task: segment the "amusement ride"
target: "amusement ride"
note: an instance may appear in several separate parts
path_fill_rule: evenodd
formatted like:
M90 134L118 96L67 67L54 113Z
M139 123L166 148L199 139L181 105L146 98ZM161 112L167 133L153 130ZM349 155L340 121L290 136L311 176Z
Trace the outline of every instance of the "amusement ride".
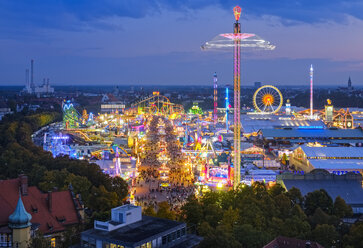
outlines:
M255 108L258 112L265 113L269 113L273 114L278 112L280 109L283 103L283 97L280 91L275 87L271 85L265 85L256 90L256 91L253 96L253 104Z

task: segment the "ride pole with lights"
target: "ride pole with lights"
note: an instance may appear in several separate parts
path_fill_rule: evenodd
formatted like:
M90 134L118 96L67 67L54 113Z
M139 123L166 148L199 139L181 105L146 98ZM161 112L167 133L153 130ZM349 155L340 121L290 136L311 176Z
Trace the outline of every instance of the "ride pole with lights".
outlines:
M226 128L227 134L229 129L228 118L230 105L229 100L229 90L228 86L226 86L226 90L225 95L226 93L225 102L226 114L225 118L226 122Z
M313 119L313 66L311 63L310 72L310 119Z
M213 118L214 122L214 126L215 128L218 120L217 111L218 100L217 89L218 86L217 83L217 76L216 71L213 78L214 78L214 107Z
M234 176L233 185L235 189L240 183L241 159L240 155L241 139L240 106L240 91L241 79L240 75L241 73L240 69L241 63L241 48L244 47L250 49L254 49L273 50L275 47L265 40L255 34L247 33L241 33L241 24L238 22L240 18L242 10L238 5L233 10L235 15L234 32L232 33L226 33L220 34L211 40L206 42L201 46L202 50L225 49L233 49L234 59L234 68L233 72L234 86L234 141L233 156Z
M240 173L241 169L241 152L240 154L241 146L241 134L240 111L240 76L241 54L240 39L234 39L234 71L233 75L234 89L234 148L233 152L234 178L234 188L236 188L240 182L241 177ZM241 7L237 6L233 8L235 19L234 30L233 34L237 35L241 33L241 24L238 22L242 11Z

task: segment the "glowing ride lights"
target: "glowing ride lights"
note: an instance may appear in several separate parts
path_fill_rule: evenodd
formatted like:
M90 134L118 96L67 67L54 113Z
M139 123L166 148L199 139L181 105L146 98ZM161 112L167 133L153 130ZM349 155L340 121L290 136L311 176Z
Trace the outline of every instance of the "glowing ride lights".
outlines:
M256 90L253 96L253 104L256 111L263 113L271 113L269 114L277 113L280 109L283 103L283 98L281 92L275 87L271 85L265 85Z
M217 36L210 41L205 43L200 47L204 50L215 49L220 49L233 48L234 53L234 149L233 153L234 175L234 187L236 188L240 182L240 174L241 158L240 154L241 148L241 134L240 111L240 83L241 47L248 48L269 50L273 50L275 47L268 42L264 40L258 36L254 34L241 33L241 26L239 22L242 10L238 5L233 9L235 18L234 28L234 32L232 33L221 34Z
M229 127L228 120L228 116L230 107L229 98L229 89L227 85L226 88L226 93L225 102L226 114L225 118L226 124L226 130L228 133Z
M237 6L233 8L235 18L236 22L238 22L242 11L241 7Z
M217 111L218 100L217 89L218 85L217 84L217 75L215 72L214 77L214 112L213 114L214 126L216 126L218 120Z

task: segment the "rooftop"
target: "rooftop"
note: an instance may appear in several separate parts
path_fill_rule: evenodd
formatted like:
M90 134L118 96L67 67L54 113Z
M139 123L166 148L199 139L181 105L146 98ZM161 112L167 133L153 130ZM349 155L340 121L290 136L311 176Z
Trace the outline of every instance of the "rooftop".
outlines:
M264 137L289 138L289 137L302 138L340 138L359 139L363 139L363 131L360 129L262 129L261 131Z
M46 234L65 230L66 225L76 224L80 222L72 197L71 192L67 190L58 192L52 192L50 200L48 193L42 193L36 186L28 187L26 182L26 191L23 190L21 198L26 211L32 216L31 223L33 224L39 224L39 229L42 233ZM19 197L19 188L21 185L21 178L15 178L17 179L4 180L0 181L0 226L8 226L8 218L13 212L17 205ZM76 204L80 204L77 200Z
M288 127L295 128L303 126L325 126L325 125L322 121L310 120L290 120L268 119L260 119L242 118L241 120L243 131L243 132L248 133L257 132L262 129L268 129L272 127L275 128Z
M114 243L119 244L129 245L137 243L141 243L145 240L150 240L154 236L163 234L165 232L170 232L171 229L182 228L186 224L166 219L157 218L148 216L142 216L142 220L127 225L117 229L113 231L104 231L100 230L92 229L82 232L82 236L88 236L93 238L107 240Z
M319 244L320 243L308 241L306 240L302 240L294 238L285 237L279 236L268 244L263 247L264 248L303 248L307 247L306 244L308 243L311 245L308 247L313 248L322 248L324 247Z
M317 169L334 170L363 170L363 159L310 159L309 161L313 166L313 167Z
M312 147L305 145L304 145L300 147L303 150L307 157L314 157L318 158L327 157L327 158L331 157L338 158L347 158L345 157L353 158L363 158L363 148L361 147ZM363 159L362 162L363 164Z
M334 175L322 170L317 170L310 173L304 175L284 174L277 176L277 181L282 181L288 191L290 189L293 187L299 188L303 196L316 190L324 189L331 196L333 200L338 196L342 197L346 202L348 204L352 205L356 204L363 205L363 195L362 180L362 176L359 174L348 173L344 175Z

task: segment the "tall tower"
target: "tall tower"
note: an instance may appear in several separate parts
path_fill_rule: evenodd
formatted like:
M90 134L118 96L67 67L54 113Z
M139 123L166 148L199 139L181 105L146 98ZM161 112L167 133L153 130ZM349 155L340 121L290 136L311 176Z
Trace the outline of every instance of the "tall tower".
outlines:
M348 89L351 89L352 88L352 84L350 76L349 75L348 84Z
M234 81L234 152L233 150L234 159L233 163L234 167L234 182L233 184L235 189L240 183L241 175L240 176L241 166L241 156L240 152L241 148L241 133L240 110L240 74L241 52L240 39L234 39L234 73L233 77ZM236 22L234 24L234 35L237 36L241 33L241 24L238 22L242 11L241 7L237 6L233 8L234 13Z
M233 33L221 33L211 40L204 43L201 47L203 50L233 48L234 70L233 69L234 96L234 146L233 151L234 177L234 187L236 188L240 182L240 172L241 160L240 153L241 139L240 104L240 81L241 51L241 47L244 47L248 49L255 49L272 50L276 47L255 34L247 33L241 33L241 24L238 22L240 18L242 10L238 5L233 9L235 17L234 29Z
M30 229L31 225L30 221L32 217L27 211L26 211L21 198L21 193L19 190L19 199L16 207L13 213L9 216L9 220L8 225L12 230L13 240L13 247L24 248L28 247L30 240Z
M227 85L226 87L225 91L226 89L225 95L226 93L225 102L226 116L225 121L226 119L226 129L227 133L229 129L228 118L230 105L229 100L229 89Z
M213 114L214 126L216 126L218 120L217 109L218 102L217 87L218 87L217 82L217 76L216 71L213 78L214 78L214 110Z
M310 119L313 119L313 65L311 65L310 70Z
M34 73L33 68L34 70L33 66L34 68L34 61L32 58L31 63L31 67L30 71L31 69L31 73L30 86L33 91L35 87L34 82Z

